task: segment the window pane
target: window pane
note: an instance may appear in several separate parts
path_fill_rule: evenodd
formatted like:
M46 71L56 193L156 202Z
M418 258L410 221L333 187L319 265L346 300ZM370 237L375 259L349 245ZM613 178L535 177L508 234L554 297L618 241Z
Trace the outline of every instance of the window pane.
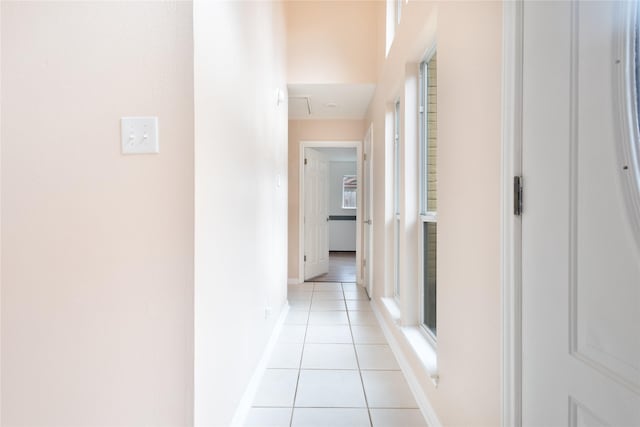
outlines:
M426 188L427 212L437 212L437 65L437 59L435 53L427 63L426 82L426 122L425 126L426 130L426 155L424 159L426 175Z
M637 10L636 23L634 35L634 61L635 69L636 109L636 113L640 116L640 54L640 45L639 47L640 39L640 6ZM640 123L640 120L637 121Z
M635 78L636 100L635 104L637 117L636 118L637 123L640 123L640 7L637 7L636 14L636 22L634 36L634 46ZM640 140L633 138L636 140L631 142L633 146L634 142L636 147L632 147L632 153L635 153L636 159L636 166L640 165ZM636 173L638 187L640 191L640 169Z
M394 120L394 152L393 156L394 202L395 223L394 228L394 294L397 298L400 294L400 273L399 269L400 249L400 195L401 188L400 183L401 172L400 149L400 100L395 103Z
M426 180L427 151L426 136L427 129L426 125L427 107L427 101L428 97L427 90L427 81L428 77L427 72L427 61L420 63L419 96L419 135L420 140L419 149L420 162L419 171L419 186L420 198L419 202L421 215L426 214L427 189Z
M423 302L424 306L423 310L424 316L423 321L426 327L436 336L436 302L437 304L436 289L437 249L437 223L433 222L423 222L424 248L424 300Z
M394 213L399 215L400 211L400 104L398 101L395 106L394 127L394 197Z
M342 208L347 209L356 209L357 193L357 180L356 176L352 175L344 175L343 178L343 197Z
M399 237L400 229L400 220L395 218L394 225L395 244L394 253L394 293L395 297L400 296L400 272L399 268L400 252L400 241Z

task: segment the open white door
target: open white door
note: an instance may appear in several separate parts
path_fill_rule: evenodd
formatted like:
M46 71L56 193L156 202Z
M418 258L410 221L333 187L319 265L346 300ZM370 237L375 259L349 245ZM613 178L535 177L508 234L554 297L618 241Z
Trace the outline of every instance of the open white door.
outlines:
M629 88L619 92L616 83L624 67L633 70L633 55L626 55L619 42L625 38L633 45L633 34L620 34L633 27L635 2L532 2L524 2L523 99L523 160L524 210L522 218L522 328L522 421L525 426L640 426L640 251L633 217L639 214L628 208L628 188L622 185L633 168L622 161L618 151L625 138L623 98L634 90Z
M363 196L363 280L369 296L372 297L373 287L372 273L373 271L373 226L373 177L372 138L372 126L370 126L364 140L364 160L363 175L364 175Z
M305 281L328 272L329 268L329 244L328 209L328 189L329 185L328 162L325 155L319 151L311 148L305 148L304 183L304 275Z

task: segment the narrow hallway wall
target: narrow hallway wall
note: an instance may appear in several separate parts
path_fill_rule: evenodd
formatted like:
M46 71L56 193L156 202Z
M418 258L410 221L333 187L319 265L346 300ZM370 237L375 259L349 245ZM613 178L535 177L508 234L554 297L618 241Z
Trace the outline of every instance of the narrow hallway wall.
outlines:
M287 116L284 42L284 21L281 2L214 2L203 0L194 3L195 142L195 425L228 426L248 384L286 300L287 202ZM278 104L278 90L283 101Z
M415 375L417 382L444 426L500 426L501 342L500 245L500 204L502 29L502 2L412 2L403 5L402 17L383 68L375 97L368 117L374 124L375 193L374 198L375 284L374 299ZM438 188L437 323L437 371L439 382L436 389L423 363L424 352L417 353L382 302L383 297L393 297L393 210L392 173L393 121L389 120L394 103L400 99L402 123L401 138L416 138L417 131L404 126L405 121L414 122L418 112L414 89L419 64L437 41ZM420 286L416 266L408 275L417 279L404 284L406 290ZM416 247L402 247L400 253L403 260ZM408 221L407 230L418 230L418 224ZM417 177L404 176L405 181L417 181ZM410 171L417 168L417 155L416 163L409 165ZM417 310L416 306L410 306L408 312ZM408 292L403 291L401 298L407 298Z

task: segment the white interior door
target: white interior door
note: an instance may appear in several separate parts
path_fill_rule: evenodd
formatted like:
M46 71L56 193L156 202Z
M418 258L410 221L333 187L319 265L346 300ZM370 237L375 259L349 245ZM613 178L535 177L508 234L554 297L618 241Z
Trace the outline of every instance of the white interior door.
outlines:
M328 161L325 155L319 151L311 148L305 148L304 185L304 279L308 280L328 272L329 268L329 242L328 201L329 178Z
M372 127L370 126L364 140L363 195L363 276L363 281L369 296L372 297L373 285L372 273L373 271L373 211L372 207L373 203L373 186Z
M522 297L523 307L522 414L524 426L640 426L640 249L637 243L632 214L625 199L622 176L626 172L617 151L624 130L620 129L615 74L629 60L616 53L616 38L624 27L622 8L631 4L624 2L531 2L524 2L523 97L523 156L524 212L522 218Z

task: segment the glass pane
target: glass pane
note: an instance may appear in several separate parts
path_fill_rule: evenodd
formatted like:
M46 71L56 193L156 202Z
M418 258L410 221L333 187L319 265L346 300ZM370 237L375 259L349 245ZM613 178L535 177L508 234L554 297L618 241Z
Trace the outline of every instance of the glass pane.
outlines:
M400 293L400 273L399 269L400 249L400 240L399 236L400 230L400 220L396 218L395 222L394 233L395 244L394 253L394 295L399 297Z
M426 128L427 146L425 159L426 163L424 166L426 173L426 188L427 192L426 196L428 212L437 212L437 58L435 53L427 63L426 100Z
M394 213L399 214L400 212L400 104L398 101L395 106L394 129L394 201Z
M352 175L344 175L343 178L343 198L342 207L345 209L355 209L357 200L357 180L356 176Z
M423 321L426 327L436 336L436 313L437 297L436 293L437 283L436 279L437 261L437 223L432 222L423 223L424 247L424 294Z
M426 116L427 114L426 103L428 95L427 92L427 63L423 61L420 65L419 98L420 105L419 114L419 136L420 140L419 153L420 159L419 174L419 186L420 198L419 202L421 215L426 214L427 189L425 176L426 176L427 153L426 136Z
M636 123L640 126L640 6L636 8L636 17L634 31L634 47L635 95L635 103ZM635 164L635 170L636 182L639 192L640 190L640 139L637 137L632 138L631 145L632 164ZM640 129L636 129L636 135L640 134Z
M400 168L401 164L400 157L400 103L398 100L395 105L394 128L394 164L393 168L394 180L394 212L396 216L395 224L394 241L395 245L394 252L394 296L400 296L400 286L399 281L400 273L399 269L400 249L400 193L401 189L400 182Z
M640 108L637 108L638 105L640 105L640 83L640 64L640 48L638 47L640 32L640 27L637 22L640 21L640 6L638 9L638 14L636 17L636 24L634 36L634 59L636 84L636 113L640 116ZM637 121L640 123L640 120Z

